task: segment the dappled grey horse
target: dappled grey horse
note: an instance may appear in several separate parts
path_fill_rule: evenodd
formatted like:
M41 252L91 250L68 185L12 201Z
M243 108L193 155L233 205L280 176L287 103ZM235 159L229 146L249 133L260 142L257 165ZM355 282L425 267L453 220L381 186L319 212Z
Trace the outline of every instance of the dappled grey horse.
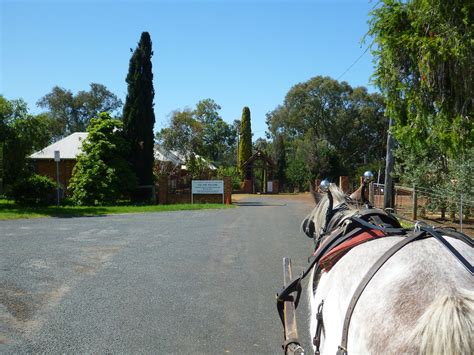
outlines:
M472 239L460 233L421 225L410 231L400 227L398 220L389 213L370 207L362 188L349 197L333 184L326 183L324 187L325 193L318 194L317 206L305 219L302 225L304 232L315 240L315 251L304 273L288 284L278 296L278 301L297 302L290 294L301 288L301 280L308 274L309 317L311 338L316 354L399 354L403 353L424 354L474 354L474 287L472 263L474 256ZM292 353L288 347L291 343L298 354L303 352L297 339L287 339L284 345L286 352Z

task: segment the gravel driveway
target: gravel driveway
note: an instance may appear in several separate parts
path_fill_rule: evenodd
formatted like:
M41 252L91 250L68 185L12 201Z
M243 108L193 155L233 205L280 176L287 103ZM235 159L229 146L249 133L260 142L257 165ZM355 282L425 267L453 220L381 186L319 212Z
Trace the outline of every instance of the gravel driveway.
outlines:
M277 315L274 296L282 284L282 256L292 257L294 273L298 273L306 264L313 243L299 231L299 224L312 207L309 196L281 196L247 196L239 198L238 207L233 209L118 215L84 218L49 218L0 222L0 353L36 352L55 353L245 353L279 353L282 340L282 329ZM299 311L299 327L303 338L308 339L306 301L303 297Z

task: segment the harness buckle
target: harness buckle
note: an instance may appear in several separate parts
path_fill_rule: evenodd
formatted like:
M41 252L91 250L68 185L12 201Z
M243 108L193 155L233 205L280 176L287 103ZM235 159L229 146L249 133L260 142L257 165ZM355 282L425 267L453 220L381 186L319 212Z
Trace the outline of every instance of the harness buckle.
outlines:
M414 228L414 232L418 232L420 231L422 227L428 227L428 224L426 222L422 221L416 221L415 224Z
M347 355L347 349L343 348L345 347L339 346L338 345L338 349L336 355Z

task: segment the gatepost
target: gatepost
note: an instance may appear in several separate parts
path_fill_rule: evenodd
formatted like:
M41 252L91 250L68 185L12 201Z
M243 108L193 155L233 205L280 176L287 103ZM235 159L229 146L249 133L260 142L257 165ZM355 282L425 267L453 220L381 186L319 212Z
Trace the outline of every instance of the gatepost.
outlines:
M347 194L349 191L349 177L347 176L340 176L339 181L339 186L342 191Z
M167 196L168 194L168 177L166 176L161 176L159 179L159 196L158 203L161 204L167 204L168 200Z
M228 205L230 205L232 202L232 178L229 176L225 176L223 177L224 183L224 203Z

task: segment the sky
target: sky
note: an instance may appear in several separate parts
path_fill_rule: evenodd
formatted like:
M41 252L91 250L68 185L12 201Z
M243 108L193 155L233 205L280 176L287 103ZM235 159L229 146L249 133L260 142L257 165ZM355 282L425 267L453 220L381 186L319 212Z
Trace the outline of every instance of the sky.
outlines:
M210 98L220 105L222 118L229 123L241 117L243 106L249 106L254 139L266 136L265 115L281 104L290 88L315 76L321 75L348 82L352 86L366 86L371 93L377 89L370 84L373 67L371 52L362 40L368 29L369 13L377 1L361 0L154 0L0 0L0 93L8 99L24 98L32 114L42 112L35 103L56 85L73 91L88 90L91 82L103 84L125 102L127 87L125 80L131 55L130 48L135 49L143 31L148 31L152 38L154 54L152 61L154 74L156 131L168 125L171 111L192 108L202 99Z

